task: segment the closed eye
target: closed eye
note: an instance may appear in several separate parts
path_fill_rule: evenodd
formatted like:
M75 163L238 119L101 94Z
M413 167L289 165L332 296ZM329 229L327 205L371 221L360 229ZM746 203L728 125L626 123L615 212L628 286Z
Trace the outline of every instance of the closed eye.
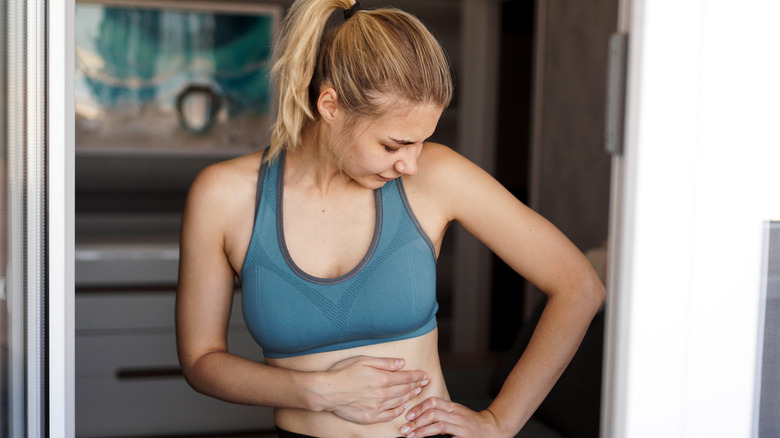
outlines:
M400 148L395 148L385 145L384 148L385 148L387 152L393 153L397 152Z
M422 144L423 144L429 139L427 138L421 141L416 141L408 139L397 139L392 137L388 137L389 140L391 144L394 144L399 146L395 148L396 150L400 147L409 145ZM392 148L392 147L385 145L386 148Z

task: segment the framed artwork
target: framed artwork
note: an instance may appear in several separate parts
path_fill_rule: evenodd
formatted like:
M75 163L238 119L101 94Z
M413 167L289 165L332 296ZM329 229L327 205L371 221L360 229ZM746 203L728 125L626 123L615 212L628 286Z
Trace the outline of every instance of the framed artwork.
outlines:
M265 4L170 2L145 2L135 1L78 2L75 11L76 65L75 80L76 152L100 151L105 152L207 152L238 154L260 149L269 143L272 106L269 78L272 52L281 13L281 6Z

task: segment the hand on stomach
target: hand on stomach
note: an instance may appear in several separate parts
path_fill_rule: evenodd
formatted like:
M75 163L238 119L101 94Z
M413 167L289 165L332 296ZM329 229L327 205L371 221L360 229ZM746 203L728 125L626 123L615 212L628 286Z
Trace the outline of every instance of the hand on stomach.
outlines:
M279 359L266 359L269 365L301 371L319 372L317 388L311 388L322 401L323 411L279 408L275 410L275 419L278 426L289 431L322 437L366 437L387 438L400 436L399 430L407 421L404 417L406 411L430 397L449 399L439 361L437 343L437 330L416 338L337 351Z

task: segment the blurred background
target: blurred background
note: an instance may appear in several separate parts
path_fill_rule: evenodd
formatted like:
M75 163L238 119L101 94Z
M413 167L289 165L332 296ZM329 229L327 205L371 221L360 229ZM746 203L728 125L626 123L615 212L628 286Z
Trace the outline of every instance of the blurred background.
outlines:
M767 0L732 2L656 2L635 0L566 2L550 0L401 0L395 5L418 14L441 40L452 61L457 90L435 136L492 173L514 193L564 231L609 281L608 318L598 314L574 361L520 436L525 437L628 436L775 437L780 435L778 376L780 281L777 107L780 93L777 27L780 4ZM269 110L266 81L268 48L288 2L180 0L92 0L88 1L0 0L0 171L0 437L83 436L272 437L270 410L229 405L195 393L184 383L176 360L173 321L180 212L188 185L205 165L264 147ZM453 398L477 409L489 402L509 367L524 348L543 301L540 294L456 226L446 239L438 269L442 363ZM603 151L607 39L617 26L618 33L609 38L611 56L623 53L626 64L611 63L612 80L607 144L615 146L609 161ZM236 305L230 327L230 350L260 360L261 352L249 338ZM605 270L608 184L610 188L609 273Z
M266 147L272 109L268 79L271 49L289 1L108 0L76 2L75 136L76 435L81 437L136 436L273 436L272 410L227 404L196 393L184 382L176 358L173 313L177 276L179 224L187 189L198 171L209 164ZM618 0L567 2L548 0L363 0L363 7L394 6L416 14L438 37L451 60L457 96L444 113L432 140L451 146L490 172L513 193L554 223L588 256L604 279L611 162L603 147L608 38L617 28ZM485 408L527 343L544 301L541 294L456 225L445 239L438 267L440 350L452 398L476 409ZM519 437L598 437L604 314L599 314L571 367ZM237 288L229 331L230 351L261 361L263 355L243 325Z

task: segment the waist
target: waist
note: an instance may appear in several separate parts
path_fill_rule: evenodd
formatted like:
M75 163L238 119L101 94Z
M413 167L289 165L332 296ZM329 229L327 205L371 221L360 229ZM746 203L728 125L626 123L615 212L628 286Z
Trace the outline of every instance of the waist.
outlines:
M278 427L276 429L278 434L278 438L319 438L314 436L296 433L285 430ZM429 438L451 438L451 435L436 435ZM404 438L403 436L398 438Z
M404 370L420 370L426 373L430 382L419 395L408 402L409 410L429 397L438 397L450 400L439 361L437 329L429 333L418 337L404 340L324 353L279 359L266 359L269 365L300 371L326 371L339 361L358 356L401 358L405 360ZM406 412L400 416L387 422L363 425L347 421L330 412L317 412L299 409L276 408L275 413L275 422L281 429L311 436L321 436L324 431L328 431L327 436L358 438L362 437L383 438L392 438L400 436L400 428L407 422L405 418Z

